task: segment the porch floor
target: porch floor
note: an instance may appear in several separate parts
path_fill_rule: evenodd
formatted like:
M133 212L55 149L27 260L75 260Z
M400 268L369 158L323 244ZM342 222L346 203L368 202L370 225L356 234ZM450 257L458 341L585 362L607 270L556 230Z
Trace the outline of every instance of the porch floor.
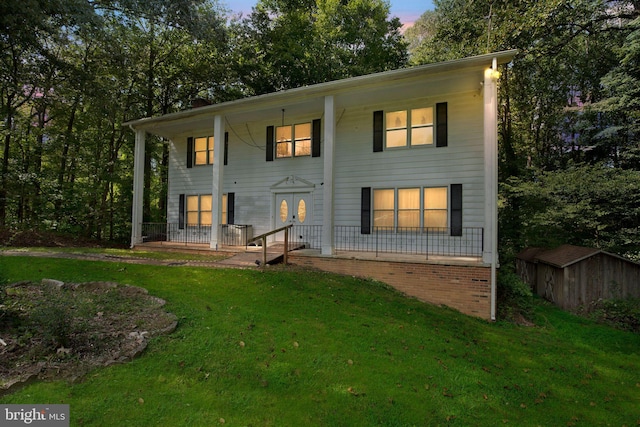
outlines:
M261 246L223 246L215 250L211 249L208 244L174 244L166 242L149 242L136 245L136 248L169 251L199 253L204 254L208 253L229 254L227 258L214 262L218 265L232 267L257 267L261 265L263 255ZM289 250L294 251L296 256L326 257L333 258L370 260L400 262L454 265L470 265L481 266L485 265L480 257L449 256L429 255L428 259L425 255L390 253L384 253L349 251L338 251L332 256L322 255L320 250L299 248L294 247ZM276 264L282 261L284 248L282 242L268 243L267 250L267 264Z

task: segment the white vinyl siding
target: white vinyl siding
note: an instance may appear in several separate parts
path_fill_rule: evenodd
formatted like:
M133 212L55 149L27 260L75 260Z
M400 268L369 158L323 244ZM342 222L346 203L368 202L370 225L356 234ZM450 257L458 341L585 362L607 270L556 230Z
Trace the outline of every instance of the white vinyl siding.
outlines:
M393 106L375 105L368 108L347 110L343 113L339 124L334 166L336 187L334 207L335 223L339 225L360 225L360 193L362 186L374 189L430 187L447 187L454 183L464 184L464 227L484 227L484 154L483 141L482 98L471 92L442 96L442 100L448 102L449 126L449 145L445 147L423 150L389 150L379 153L372 152L371 147L372 132L362 132L362 128L371 129L372 112L377 110L400 111Z
M338 111L335 139L333 176L334 194L334 224L342 226L360 226L361 188L384 189L399 189L448 187L454 183L463 184L464 190L463 227L484 227L484 188L483 109L482 96L472 91L430 94L428 86L416 92L416 97L429 95L429 102L419 100L412 104L403 99L395 102L345 108ZM323 220L324 159L309 156L281 158L274 162L265 161L265 129L280 120L279 115L268 116L266 112L264 120L236 123L230 119L225 130L229 132L229 167L224 167L223 192L235 194L234 223L253 225L254 235L270 231L276 221L277 209L271 187L287 177L299 177L314 184L311 208L312 225L321 225ZM440 101L448 103L449 129L449 146L423 150L389 150L379 153L372 152L372 114L376 110L393 111L419 109ZM212 186L212 168L186 168L185 161L188 135L212 133L210 129L193 129L171 142L169 177L168 222L178 222L178 198L180 194L210 194ZM298 117L290 117L294 123L308 123L323 114L320 109ZM423 223L436 213L423 211L418 214ZM402 217L415 216L414 210L407 208Z
M235 193L234 208L234 224L253 225L254 236L272 230L275 222L275 197L271 190L272 186L288 176L300 177L314 184L311 207L314 211L306 214L314 221L305 220L305 225L321 225L322 221L323 195L323 158L306 155L296 158L284 158L274 162L265 162L265 143L264 136L266 127L272 124L273 120L266 118L265 121L251 123L245 126L232 124L226 128L229 133L229 166L224 168L223 193ZM202 194L211 193L213 176L211 168L198 168L187 169L185 163L188 134L171 142L170 151L168 208L168 222L178 223L178 202L180 194ZM299 123L310 123L315 116L307 116L295 121ZM226 221L226 216L223 208L221 222Z

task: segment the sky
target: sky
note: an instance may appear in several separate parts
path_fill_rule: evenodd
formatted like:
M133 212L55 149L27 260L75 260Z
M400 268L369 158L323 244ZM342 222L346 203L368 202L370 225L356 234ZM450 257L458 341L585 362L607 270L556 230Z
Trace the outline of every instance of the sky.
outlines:
M412 25L418 17L427 10L433 10L434 6L432 0L390 0L391 8L391 16L397 16L403 24L405 28ZM233 13L238 13L242 12L245 16L251 12L251 8L257 3L257 0L226 0L224 2Z

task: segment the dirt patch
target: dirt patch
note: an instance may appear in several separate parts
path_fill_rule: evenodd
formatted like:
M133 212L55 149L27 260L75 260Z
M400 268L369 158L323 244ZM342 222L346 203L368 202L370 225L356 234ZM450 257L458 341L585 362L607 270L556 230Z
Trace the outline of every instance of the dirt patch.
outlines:
M111 282L65 283L54 280L45 279L40 283L22 282L0 287L0 395L10 392L32 380L51 380L56 379L77 380L96 367L125 362L139 355L146 347L151 337L173 331L177 325L176 316L164 310L165 300L149 295L145 289Z

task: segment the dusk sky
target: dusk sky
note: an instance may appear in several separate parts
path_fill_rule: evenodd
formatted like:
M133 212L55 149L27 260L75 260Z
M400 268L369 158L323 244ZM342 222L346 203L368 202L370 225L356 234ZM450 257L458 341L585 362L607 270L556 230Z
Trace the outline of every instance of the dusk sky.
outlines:
M434 8L432 0L390 0L391 6L391 15L399 17L401 21L405 26L410 25L423 13L427 10L431 10ZM226 0L224 2L233 13L237 13L241 12L245 15L251 12L251 8L256 4L257 0Z

